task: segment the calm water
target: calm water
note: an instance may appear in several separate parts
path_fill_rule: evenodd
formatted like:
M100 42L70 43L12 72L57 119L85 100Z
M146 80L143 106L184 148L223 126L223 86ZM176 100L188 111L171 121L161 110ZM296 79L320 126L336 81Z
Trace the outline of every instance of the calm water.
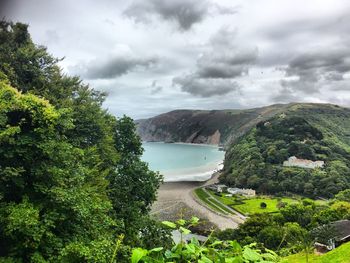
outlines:
M150 168L159 172L164 175L165 181L203 181L209 179L213 172L224 159L224 152L218 150L218 147L206 145L180 144L174 143L167 143L147 142L143 144L145 151L142 159L149 163Z

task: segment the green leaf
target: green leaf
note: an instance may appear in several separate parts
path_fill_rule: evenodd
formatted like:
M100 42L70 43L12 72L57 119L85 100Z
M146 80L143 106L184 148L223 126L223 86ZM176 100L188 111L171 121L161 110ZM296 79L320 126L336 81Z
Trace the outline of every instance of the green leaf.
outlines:
M175 229L176 228L176 224L172 222L168 221L162 221L162 224L169 227L170 228Z
M145 249L140 248L136 248L132 250L131 262L134 263L138 263L143 257L147 255L148 251Z
M179 228L180 232L181 232L186 235L191 233L191 231L190 230L183 227L181 227Z
M211 244L210 243L210 247L214 247L222 244L223 242L224 241L217 240L215 241Z
M197 224L199 222L199 218L197 217L192 217L190 221L192 225L193 224Z
M154 252L158 252L163 250L163 247L156 247L158 248L154 248L150 250L149 249L149 253Z
M186 224L186 220L182 219L181 219L176 222L176 223L181 226L184 226Z
M243 255L244 259L255 262L256 261L258 261L262 259L260 255L255 251L248 247L245 247L243 253Z

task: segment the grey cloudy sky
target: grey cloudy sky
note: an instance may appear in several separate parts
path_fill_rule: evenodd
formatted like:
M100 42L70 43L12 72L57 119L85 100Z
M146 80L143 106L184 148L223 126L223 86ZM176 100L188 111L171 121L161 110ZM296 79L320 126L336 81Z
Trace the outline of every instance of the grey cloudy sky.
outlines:
M94 88L109 93L105 106L116 115L126 114L134 118L143 118L179 108L199 109L248 108L276 103L295 102L330 102L346 106L350 106L350 0L211 0L98 0L12 0L1 3L1 16L11 20L28 23L34 42L48 47L49 52L58 57L66 57L60 64L66 73L79 75Z

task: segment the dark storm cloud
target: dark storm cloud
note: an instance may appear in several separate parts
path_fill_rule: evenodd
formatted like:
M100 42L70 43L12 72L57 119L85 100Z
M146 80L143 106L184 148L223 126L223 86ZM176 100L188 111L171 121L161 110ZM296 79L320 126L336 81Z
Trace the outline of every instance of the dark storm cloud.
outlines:
M128 73L133 70L141 68L148 68L157 63L157 58L143 58L127 57L118 56L102 61L98 60L88 63L78 70L80 74L88 79L109 79L121 76Z
M239 87L238 83L230 79L201 79L194 75L188 75L184 76L173 78L173 84L180 86L182 91L189 93L196 96L205 97L210 97L220 95L224 95L229 93L233 91L239 91Z
M175 1L151 0L146 1L136 0L122 13L126 16L133 19L137 22L150 22L151 20L150 16L155 15L164 20L172 21L176 23L181 30L189 30L193 25L202 21L212 12L223 15L231 15L237 13L236 8L223 6L217 4L213 4L208 1L202 0L179 0Z

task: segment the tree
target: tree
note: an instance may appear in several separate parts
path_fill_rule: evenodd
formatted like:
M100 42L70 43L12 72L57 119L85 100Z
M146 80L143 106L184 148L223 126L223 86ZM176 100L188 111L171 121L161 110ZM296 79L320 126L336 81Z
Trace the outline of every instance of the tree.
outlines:
M81 260L103 261L108 254L100 251L106 247L111 246L113 242L112 228L115 223L109 215L112 207L106 194L107 181L97 170L85 165L83 151L69 143L63 134L65 130L73 129L72 121L66 114L66 110L57 110L45 100L38 98L33 94L23 95L2 81L0 85L0 212L0 257L11 255L15 259L20 259L26 261L45 260L58 261L67 256Z
M162 177L159 173L149 170L147 163L141 161L141 156L143 152L142 145L140 138L137 134L135 124L131 118L125 116L117 121L115 129L116 131L116 147L121 154L117 165L116 174L109 177L110 184L109 187L109 196L112 203L116 218L121 219L123 222L125 232L128 239L135 241L140 240L139 232L143 225L142 220L147 218L151 205L156 199L156 192L159 186L162 181Z
M262 209L266 209L267 205L265 202L261 202L260 205L261 210Z
M50 250L56 243L56 248L49 252L57 256L60 253L75 259L72 253L83 253L84 260L94 254L98 257L107 255L110 240L123 233L132 233L132 239L139 241L150 233L156 233L154 223L146 217L151 205L155 199L161 176L149 170L147 165L139 160L142 153L141 140L135 136L135 128L131 119L124 118L118 120L101 107L106 95L83 84L79 77L71 77L64 74L57 63L61 61L48 54L45 47L35 45L31 39L27 24L0 21L0 80L14 87L23 94L23 100L37 96L44 98L48 108L58 116L49 133L46 126L35 127L28 136L23 134L23 139L1 149L0 159L12 158L10 164L16 166L0 170L1 179L13 176L13 183L11 191L15 202L27 201L22 205L29 209L46 206L46 202L57 208L55 216L65 219L70 217L72 207L76 206L76 213L83 213L84 219L76 223L73 218L69 225L72 229L72 241L75 237L76 243L64 248L71 240L64 223L55 229L56 236L66 235L63 241L52 242L47 246ZM75 183L71 188L72 193L58 192L56 197L72 201L65 208L50 202L50 192L40 195L33 206L31 197L24 199L26 191L47 191L41 185L46 183L46 173L52 175L63 188ZM26 123L31 123L31 112L13 110L10 119L19 122L24 118L23 128L34 128ZM31 177L21 170L35 171L38 180L30 184ZM11 129L7 130L9 140L13 141L12 135L16 137L15 130L10 124ZM95 229L95 217L100 217L101 231ZM81 243L74 231L80 231L85 238ZM23 258L31 255L30 251L21 250ZM95 216L88 217L93 206L96 211ZM90 230L99 234L98 239L89 234ZM7 115L0 118L6 128ZM45 140L52 135L48 143L40 144L39 140ZM97 251L99 244L105 249L104 253ZM163 239L160 235L156 241L154 234L152 243ZM0 243L10 244L0 236ZM42 233L51 235L49 229L45 229ZM23 187L25 178L30 187ZM5 213L1 219L7 224ZM94 242L91 249L85 245ZM78 255L76 261L85 261ZM43 125L49 121L42 117ZM108 226L112 228L107 231L103 229ZM150 229L142 234L142 229ZM86 209L79 210L82 205ZM8 103L6 96L4 103ZM28 148L22 147L20 142ZM89 259L95 262L100 260ZM17 153L10 156L11 152ZM54 228L57 223L52 223ZM45 212L40 211L39 215ZM162 229L158 229L160 234Z

